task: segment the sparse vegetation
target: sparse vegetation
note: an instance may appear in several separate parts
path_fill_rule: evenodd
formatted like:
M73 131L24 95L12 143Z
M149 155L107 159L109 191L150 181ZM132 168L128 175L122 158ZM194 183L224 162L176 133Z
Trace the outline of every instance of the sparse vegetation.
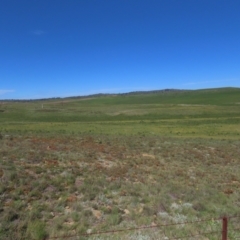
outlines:
M106 96L95 99L81 100L75 99L47 101L44 105L44 109L40 108L40 102L7 102L0 107L4 110L0 116L0 239L46 239L50 237L93 232L114 229L168 223L175 223L205 218L239 214L240 198L239 190L240 184L240 106L240 89L222 89L211 91L154 93L149 95ZM109 239L157 239L162 234L160 229L116 234ZM214 230L218 227L217 223L209 223L205 228ZM199 227L193 225L183 231L197 232ZM178 229L173 227L166 232L169 236ZM107 235L105 237L93 236L89 239L108 239Z

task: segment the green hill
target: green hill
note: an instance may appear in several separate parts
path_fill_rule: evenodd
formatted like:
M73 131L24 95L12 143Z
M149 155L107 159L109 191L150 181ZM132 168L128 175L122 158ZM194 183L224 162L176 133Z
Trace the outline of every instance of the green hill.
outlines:
M20 131L29 131L29 129L43 131L59 131L64 129L64 131L86 131L112 133L128 133L147 132L176 133L183 129L189 128L192 132L196 132L196 126L206 126L210 127L209 131L221 126L221 124L225 124L225 130L237 134L239 130L235 128L239 125L240 117L240 88L221 88L219 89L187 90L171 90L155 91L140 93L139 92L126 94L108 95L93 95L85 98L81 97L74 97L70 98L24 101L9 101L1 102L0 111L0 121L1 125L0 130L9 129L17 129ZM174 131L168 128L173 125L179 129ZM54 122L58 125L51 126ZM159 123L154 127L153 123ZM217 124L214 128L213 124ZM161 128L159 125L161 121ZM145 125L143 126L143 120Z

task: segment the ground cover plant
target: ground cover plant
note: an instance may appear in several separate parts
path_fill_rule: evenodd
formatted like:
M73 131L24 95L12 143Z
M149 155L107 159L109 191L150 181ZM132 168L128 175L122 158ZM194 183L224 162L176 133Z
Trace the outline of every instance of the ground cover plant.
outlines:
M74 99L25 102L2 102L0 108L0 200L0 239L47 239L58 236L83 234L101 231L171 223L180 223L185 221L240 214L240 173L240 110L239 89L219 89L193 92L167 93L119 96L109 96L84 100ZM77 237L70 239L159 239L163 234L162 229L155 229L99 236ZM168 237L179 236L196 233L200 230L215 231L221 230L221 223L213 221L203 224L169 228L165 230ZM199 239L219 239L219 235L199 236ZM232 231L231 240L240 234ZM240 227L236 221L234 227Z

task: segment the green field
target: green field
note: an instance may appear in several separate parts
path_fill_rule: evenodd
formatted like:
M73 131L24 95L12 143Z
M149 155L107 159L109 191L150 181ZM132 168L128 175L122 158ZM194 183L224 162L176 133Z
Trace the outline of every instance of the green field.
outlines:
M237 138L240 136L240 89L229 88L227 89L216 89L192 91L169 91L156 94L117 95L86 99L58 99L46 101L16 102L2 102L0 108L0 131L18 131L22 133L29 132L42 133L71 133L75 134L82 133L107 134L124 134L128 135L135 134L194 137Z
M170 91L95 96L83 98L73 98L26 101L0 101L0 239L43 239L70 234L82 234L92 232L167 223L177 223L186 221L240 214L240 88L223 88L188 91ZM76 237L70 239L158 239L163 235L162 228L149 231L120 233L110 236ZM168 237L183 236L189 233L196 234L203 226L192 226L184 228L172 228L166 231ZM204 228L210 231L221 230L221 226L213 221L204 226ZM219 235L198 237L197 239L219 239ZM240 233L232 231L229 239L239 237ZM240 227L236 221L234 228Z

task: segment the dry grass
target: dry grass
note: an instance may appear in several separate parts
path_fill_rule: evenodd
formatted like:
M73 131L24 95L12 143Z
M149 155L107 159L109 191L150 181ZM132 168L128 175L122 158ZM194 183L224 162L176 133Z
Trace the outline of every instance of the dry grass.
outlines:
M75 234L128 227L141 226L199 219L207 217L218 217L225 214L230 215L239 213L240 199L239 191L240 183L239 171L240 167L240 144L239 140L184 139L149 136L119 136L97 135L21 135L2 135L0 153L0 199L1 203L0 228L0 239L43 239L47 236L51 237L56 235ZM197 231L196 226L192 226L191 231ZM138 233L128 235L129 240L133 236Z
M10 101L1 103L0 115L0 239L46 239L56 236L83 234L92 232L169 223L181 223L185 221L239 214L240 210L240 174L240 141L239 88L191 91L176 91L118 96L102 96L83 101L77 98L71 99L52 99L41 101ZM151 230L92 236L86 239L163 239L162 228ZM170 237L194 234L200 230L221 231L219 222L211 221L201 225L186 225L182 227L173 227L166 229L166 236ZM229 239L239 238L239 232L230 231ZM219 236L205 236L198 239L205 240L219 239ZM232 228L239 227L239 222L232 222ZM84 239L77 237L71 239Z

